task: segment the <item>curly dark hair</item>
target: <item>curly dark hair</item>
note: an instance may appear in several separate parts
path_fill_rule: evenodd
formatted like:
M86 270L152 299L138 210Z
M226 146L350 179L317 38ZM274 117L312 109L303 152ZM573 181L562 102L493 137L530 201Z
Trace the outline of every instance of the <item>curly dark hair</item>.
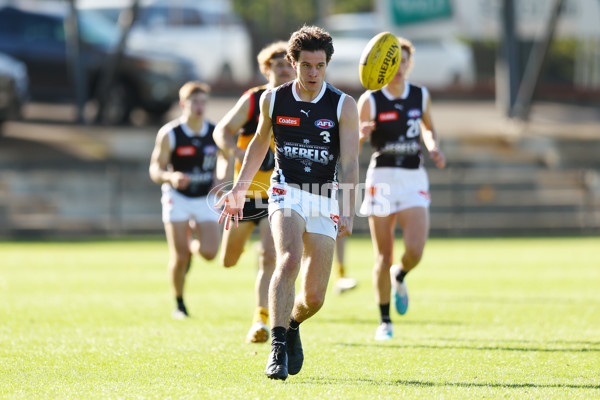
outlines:
M326 61L328 64L334 52L333 42L330 34L321 28L316 26L309 26L305 25L301 28L292 34L288 42L288 45L286 57L290 62L294 61L295 63L299 58L301 50L310 51L324 50L326 54Z

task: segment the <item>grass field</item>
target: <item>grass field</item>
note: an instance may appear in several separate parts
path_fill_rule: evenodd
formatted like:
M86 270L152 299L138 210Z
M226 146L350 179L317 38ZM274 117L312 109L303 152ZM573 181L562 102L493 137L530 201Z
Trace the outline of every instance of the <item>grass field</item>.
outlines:
M421 265L407 279L412 306L405 317L393 315L395 339L383 343L372 340L379 317L371 285L372 250L369 238L354 238L347 245L348 272L359 280L358 289L340 296L331 291L321 312L301 326L306 359L302 372L284 382L267 380L263 372L270 346L244 344L254 306L253 291L256 263L253 247L247 247L240 266L226 270L214 263L194 260L187 288L187 303L193 318L185 322L170 319L173 302L169 291L166 269L167 246L162 239L63 243L0 243L0 398L15 399L59 398L82 399L110 398L199 399L386 399L390 398L425 399L595 399L600 398L600 238L500 239L431 239Z

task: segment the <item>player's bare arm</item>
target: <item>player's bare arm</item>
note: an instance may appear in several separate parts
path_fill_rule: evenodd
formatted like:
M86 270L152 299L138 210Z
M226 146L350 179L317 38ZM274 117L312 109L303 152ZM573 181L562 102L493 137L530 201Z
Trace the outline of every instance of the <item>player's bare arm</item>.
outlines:
M260 105L261 111L256 133L250 143L245 154L239 175L234 187L217 202L216 207L224 206L219 222L220 224L225 218L226 222L225 228L229 230L230 215L234 216L235 227L238 227L239 219L243 219L243 209L246 193L250 184L256 173L259 169L270 145L272 130L272 121L269 115L269 111L271 99L271 91L266 91L261 98Z
M221 196L223 193L222 188L229 175L229 171L230 159L223 151L219 150L217 154L217 159L215 171L213 181L213 185L210 192L214 191L217 196Z
M246 93L238 100L236 104L219 122L216 126L213 135L214 140L221 150L225 152L229 156L235 157L238 161L242 162L245 152L246 151L238 147L235 141L235 135L248 121L248 116L250 108L250 94Z
M340 154L341 174L344 191L340 197L340 218L338 226L338 236L347 236L352 234L353 222L355 203L355 189L358 182L358 161L359 143L358 114L356 102L352 97L346 95L342 109L340 120Z
M171 151L168 134L169 130L167 129L161 129L157 135L154 148L151 157L149 172L151 178L156 184L169 183L176 189L185 189L189 184L189 177L185 174L179 171L171 171L167 168L170 161L170 155Z
M433 160L437 168L441 169L445 167L446 162L445 157L441 151L439 145L439 141L437 133L433 125L433 121L431 115L431 100L429 96L427 97L426 105L422 117L422 122L424 129L422 129L422 140L428 150L430 158Z
M375 127L375 122L371 120L372 116L371 117L370 91L365 91L360 97L358 101L359 123L359 136L360 140L359 145L359 150L364 142L370 140L371 134Z

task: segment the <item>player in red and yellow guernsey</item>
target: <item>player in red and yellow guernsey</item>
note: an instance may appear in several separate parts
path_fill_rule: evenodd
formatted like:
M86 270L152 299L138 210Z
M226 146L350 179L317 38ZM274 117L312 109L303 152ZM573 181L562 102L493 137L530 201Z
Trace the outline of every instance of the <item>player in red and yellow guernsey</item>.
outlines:
M360 128L361 142L369 139L374 151L366 175L366 194L360 210L363 215L368 215L375 256L373 276L376 299L380 309L380 322L375 335L376 340L392 339L393 333L389 310L391 297L390 292L393 287L396 311L402 315L406 313L408 306L408 296L404 278L421 260L429 230L429 207L430 201L428 177L423 165L421 143L425 143L429 156L438 168L445 168L445 158L439 147L439 140L432 121L430 96L426 88L413 85L406 80L411 67L414 48L407 39L398 38L402 54L400 65L392 81L380 90L365 92L359 99ZM393 264L393 249L396 224L403 230L404 251L399 264Z
M274 140L272 140L268 151L247 192L247 200L244 206L244 219L237 230L225 230L222 240L221 262L226 267L231 267L236 265L252 232L258 227L260 235L259 268L255 283L255 294L256 306L252 325L245 339L250 343L266 342L269 336L268 319L268 293L269 285L275 266L275 249L267 217L268 197L267 191L274 166ZM291 65L285 58L287 42L279 41L267 46L260 51L257 57L260 70L267 80L267 84L249 89L241 97L236 104L217 125L214 133L215 141L222 150L235 158L235 168L234 179L237 180L246 149L255 134L260 114L260 97L265 90L277 87L295 78L295 72ZM238 133L237 144L234 138Z

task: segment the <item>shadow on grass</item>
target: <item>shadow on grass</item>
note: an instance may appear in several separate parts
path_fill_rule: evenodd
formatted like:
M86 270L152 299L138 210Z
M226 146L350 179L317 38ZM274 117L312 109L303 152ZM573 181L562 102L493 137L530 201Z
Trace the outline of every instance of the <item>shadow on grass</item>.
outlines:
M454 387L475 388L479 387L484 388L495 388L520 389L524 388L547 389L555 388L562 389L585 389L596 390L600 389L600 385L588 384L583 384L579 385L573 384L547 384L525 383L507 383L463 382L441 382L410 380L377 380L361 378L355 379L330 378L322 377L306 377L306 384L331 385L365 384L380 386L394 386L399 385L404 386L427 387Z
M600 341L570 340L556 340L547 342L554 344L571 345L597 346L600 347ZM529 343L540 344L540 340L514 339L494 339L488 341L499 342L522 343ZM450 342L473 342L473 339L453 338L445 338L429 338L429 340L445 341Z
M429 326L463 326L470 325L469 323L456 321L442 321L438 320L434 321L420 320L411 320L407 319L402 321L402 325ZM333 318L329 318L322 323L341 324L349 324L356 325L356 324L373 326L376 327L378 323L378 316L374 316L376 317L370 319L350 318L339 319Z
M378 343L337 343L337 345L347 347L376 347L395 348L399 349L404 348L439 349L462 350L491 351L504 351L527 352L556 353L565 352L563 353L596 352L600 352L600 348L553 348L531 347L503 346L489 346L491 345L482 346L475 344L471 346L447 345L407 344L398 345Z
M469 295L445 297L432 297L428 298L428 302L441 303L446 305L467 303L468 304L491 304L510 305L514 304L522 306L543 305L570 305L590 301L594 301L598 298L590 296L579 298L571 298L565 295L561 297L555 296L525 296L511 295L510 297L500 294L489 294L487 295Z

